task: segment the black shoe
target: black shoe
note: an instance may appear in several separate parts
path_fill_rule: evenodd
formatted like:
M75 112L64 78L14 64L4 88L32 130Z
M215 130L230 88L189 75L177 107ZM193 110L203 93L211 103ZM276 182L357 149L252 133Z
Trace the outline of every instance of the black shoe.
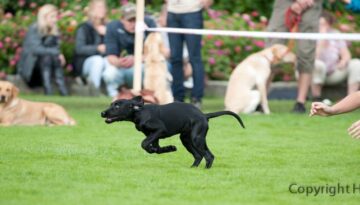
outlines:
M297 102L296 102L292 111L293 113L304 114L306 111L306 109L303 103Z
M195 98L192 98L191 103L192 104L197 108L200 110L201 110L202 106L202 105L201 101Z
M184 99L182 98L178 98L174 97L174 102L184 102Z

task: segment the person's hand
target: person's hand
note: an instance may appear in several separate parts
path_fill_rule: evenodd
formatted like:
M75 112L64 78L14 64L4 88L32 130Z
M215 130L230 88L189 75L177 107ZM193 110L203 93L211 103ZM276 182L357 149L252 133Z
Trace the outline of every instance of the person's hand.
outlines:
M297 1L303 9L305 9L313 6L314 4L314 0L297 0Z
M59 59L62 67L63 66L66 64L66 60L63 54L60 54L59 57Z
M337 68L340 68L338 69L343 70L347 68L347 62L341 61L337 64Z
M332 112L334 112L332 108L324 103L320 102L315 102L313 103L312 103L310 111L310 116L318 115L321 116L329 116L335 114Z
M292 11L298 15L300 15L302 13L303 9L299 3L298 2L294 2L290 7Z
M100 25L96 27L97 32L101 35L105 35L106 33L106 26L104 25Z
M294 2L291 6L292 7L290 7L293 12L299 15L305 10L313 6L314 4L314 0L298 0Z
M360 120L358 120L358 121L352 124L348 130L349 135L350 135L354 138L356 139L360 139Z
M134 62L134 57L131 55L128 56L119 58L119 66L117 67L125 68L129 68L133 66Z
M99 44L97 48L97 50L100 54L104 54L106 50L106 48L105 44Z
M214 0L201 0L201 5L202 3L203 8L207 9L212 5L213 1Z

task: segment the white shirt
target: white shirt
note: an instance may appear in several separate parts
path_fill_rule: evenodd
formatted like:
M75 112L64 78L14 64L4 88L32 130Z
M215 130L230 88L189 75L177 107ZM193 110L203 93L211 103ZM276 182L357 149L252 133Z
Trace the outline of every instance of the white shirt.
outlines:
M200 0L168 0L168 6L167 8L169 12L176 13L187 13L196 12L202 9L203 7L203 6Z

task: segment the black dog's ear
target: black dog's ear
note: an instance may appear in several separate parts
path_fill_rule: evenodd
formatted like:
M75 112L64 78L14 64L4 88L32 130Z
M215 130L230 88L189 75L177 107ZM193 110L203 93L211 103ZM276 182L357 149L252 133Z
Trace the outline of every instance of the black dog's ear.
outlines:
M143 96L137 96L132 99L134 101L133 106L134 110L140 110L144 105L144 101L142 97Z
M142 96L136 96L131 99L137 103L139 103L144 104L144 100L143 100Z

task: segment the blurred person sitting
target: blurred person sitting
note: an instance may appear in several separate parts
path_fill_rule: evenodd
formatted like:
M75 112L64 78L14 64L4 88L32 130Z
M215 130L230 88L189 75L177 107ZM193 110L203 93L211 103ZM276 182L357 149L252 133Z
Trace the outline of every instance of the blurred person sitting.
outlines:
M65 84L63 68L66 62L63 54L61 54L60 47L59 33L57 25L58 17L58 10L54 5L46 4L39 9L37 17L37 22L31 25L25 37L23 45L23 49L20 60L18 64L18 72L30 87L40 86L41 85L44 87L45 95L52 95L52 76L55 75L55 81L62 96L68 95L68 91Z
M98 91L100 87L101 83L102 73L105 67L105 55L106 47L104 43L104 37L106 32L107 10L106 0L93 0L89 2L87 15L89 20L79 25L76 32L75 46L74 67L74 73L75 77L80 78L87 83L94 87Z
M107 31L105 37L106 52L105 69L103 73L103 78L106 85L107 92L110 97L115 97L118 93L118 88L122 86L132 87L133 82L134 66L134 48L135 34L136 12L136 7L133 3L129 3L121 7L121 20L115 20L107 24ZM145 15L144 22L149 27L156 27L155 23L152 19Z
M321 93L323 85L333 85L341 83L347 79L348 89L348 94L351 94L359 89L360 81L360 59L351 59L351 55L347 46L346 42L343 40L321 40L317 42L316 53L315 68L313 72L312 83L312 94L315 101L321 101ZM327 12L323 12L319 21L319 29L320 33L338 33L340 32L332 27L335 22L335 18L331 14Z

